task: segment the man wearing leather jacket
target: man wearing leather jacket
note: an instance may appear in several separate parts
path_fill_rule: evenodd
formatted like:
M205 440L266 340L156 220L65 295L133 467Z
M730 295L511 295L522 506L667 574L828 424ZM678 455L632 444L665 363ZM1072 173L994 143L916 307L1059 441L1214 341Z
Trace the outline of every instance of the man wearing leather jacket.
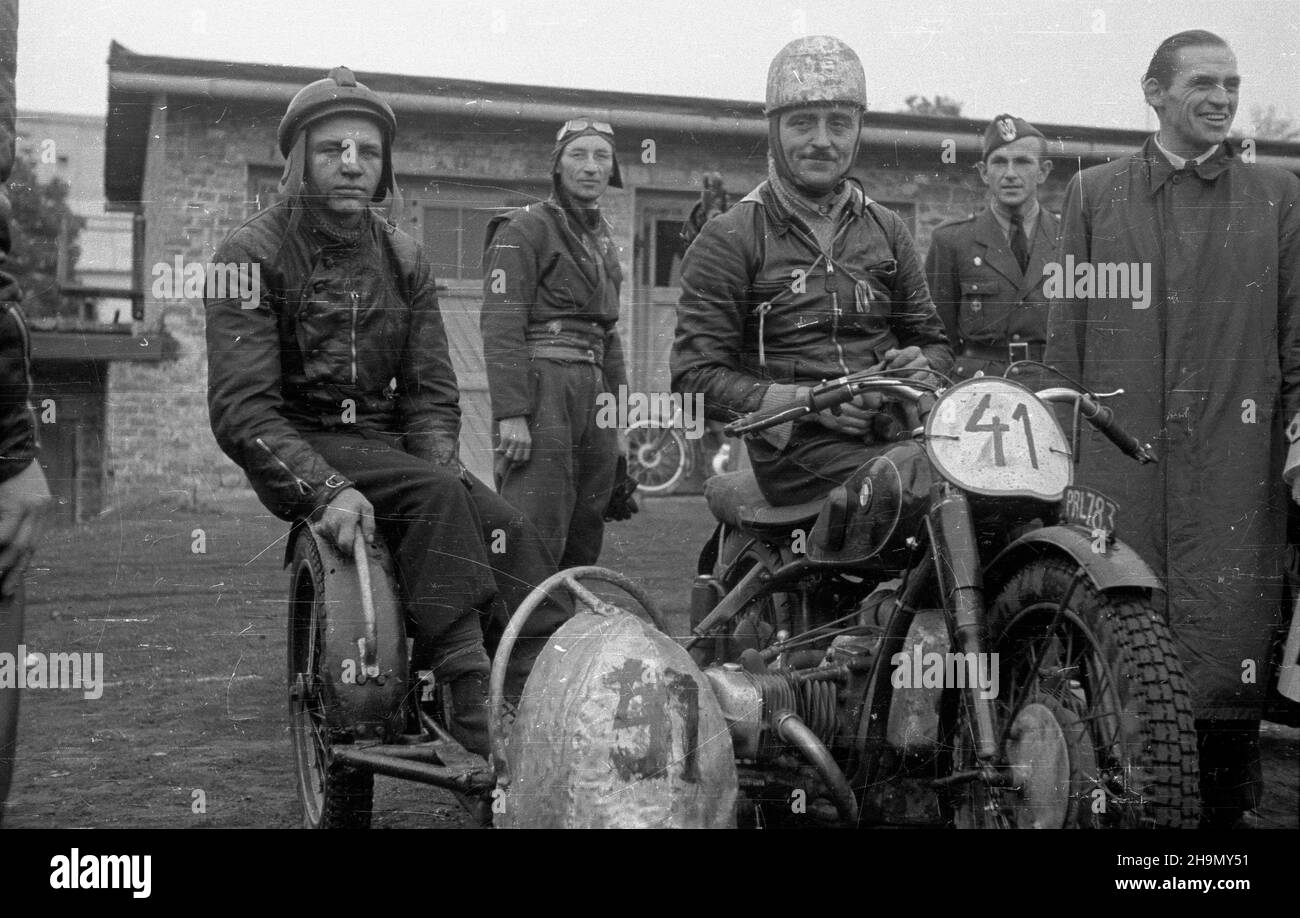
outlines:
M855 52L834 37L816 36L794 40L778 53L769 70L765 111L769 120L769 178L729 210L706 224L683 258L677 330L671 360L673 390L688 394L703 391L708 416L727 420L803 396L820 381L877 366L888 370L947 371L953 354L930 297L915 246L900 216L871 200L848 174L855 161L866 104L864 71ZM900 430L897 419L872 393L833 412L823 411L780 426L747 441L761 494L774 506L815 500L848 477L863 461L884 450Z
M562 568L596 564L602 547L605 516L615 484L619 453L617 430L598 424L599 400L603 393L617 393L628 384L617 324L621 275L618 252L598 202L608 187L623 187L609 123L580 115L560 126L551 158L551 198L493 218L487 231L481 324L487 376L498 437L500 493L538 527Z
M383 537L394 558L415 643L412 668L428 668L451 690L453 734L472 751L487 753L486 678L489 666L479 614L494 637L531 588L556 570L555 561L529 522L460 466L458 391L429 265L418 245L373 208L399 199L391 160L396 117L385 102L342 67L297 93L280 124L277 141L286 161L279 202L255 215L228 237L215 256L213 269L253 274L261 294L251 301L210 295L206 302L210 416L220 448L244 469L264 505L283 520L309 517L349 557L355 538ZM544 607L528 629L529 641L513 657L506 694L517 696L543 638L564 619L558 607Z

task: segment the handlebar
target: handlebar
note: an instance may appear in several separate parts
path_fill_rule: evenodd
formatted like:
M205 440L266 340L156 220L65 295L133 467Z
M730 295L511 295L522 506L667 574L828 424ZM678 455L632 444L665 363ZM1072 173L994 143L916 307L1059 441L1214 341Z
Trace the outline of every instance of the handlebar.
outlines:
M729 436L739 436L768 429L791 420L848 402L858 394L873 392L895 396L906 402L917 402L932 395L931 389L910 385L896 378L876 376L847 376L825 382L812 388L807 398L751 413L727 425L723 432Z
M934 399L935 392L925 384L913 384L891 377L864 374L846 376L825 382L811 389L806 398L751 413L727 425L723 432L729 436L739 436L762 431L794 419L845 403L859 394L873 392L893 396L904 402L917 403ZM1154 454L1119 425L1112 410L1098 401L1099 396L1064 387L1052 387L1035 392L1036 397L1047 403L1077 403L1080 415L1124 453L1142 464L1157 462ZM930 407L922 404L922 415Z
M1142 464L1146 464L1158 461L1149 446L1145 446L1120 426L1116 420L1113 410L1097 401L1096 397L1073 389L1059 387L1042 390L1034 394L1041 400L1047 402L1077 402L1081 416L1125 454ZM1117 395L1124 390L1118 390Z

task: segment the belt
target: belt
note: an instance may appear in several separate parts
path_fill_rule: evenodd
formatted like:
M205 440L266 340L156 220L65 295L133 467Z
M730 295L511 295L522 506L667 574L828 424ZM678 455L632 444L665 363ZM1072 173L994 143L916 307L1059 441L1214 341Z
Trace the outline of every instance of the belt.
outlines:
M556 344L528 344L529 358L539 358L565 361L590 363L596 366L601 366L603 357L602 348L583 348L575 346Z
M603 341L607 333L607 325L595 320L566 317L543 322L537 321L530 322L526 328L526 336L531 339L539 339L564 335L585 337Z
M1012 341L1002 345L989 345L966 342L960 356L1003 363L1012 363L1023 360L1031 360L1042 361L1045 347L1044 342Z

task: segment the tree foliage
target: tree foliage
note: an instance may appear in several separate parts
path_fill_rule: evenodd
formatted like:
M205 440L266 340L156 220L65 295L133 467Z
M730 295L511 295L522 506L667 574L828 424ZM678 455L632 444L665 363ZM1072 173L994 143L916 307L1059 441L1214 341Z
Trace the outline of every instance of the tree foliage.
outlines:
M1276 105L1270 105L1266 107L1254 106L1251 111L1253 128L1249 135L1257 139L1287 141L1300 140L1300 121L1287 114L1279 112Z
M925 96L915 94L905 98L904 102L909 113L922 115L945 116L957 117L961 115L962 102L953 98L938 94L934 96L933 100Z
M76 240L86 220L74 214L67 202L69 185L57 176L43 183L37 178L34 157L20 153L15 159L9 183L11 249L3 268L18 279L24 291L23 308L29 317L49 317L61 314L61 300L57 287L58 252L61 232L68 235L67 258L68 278L72 277L80 249Z

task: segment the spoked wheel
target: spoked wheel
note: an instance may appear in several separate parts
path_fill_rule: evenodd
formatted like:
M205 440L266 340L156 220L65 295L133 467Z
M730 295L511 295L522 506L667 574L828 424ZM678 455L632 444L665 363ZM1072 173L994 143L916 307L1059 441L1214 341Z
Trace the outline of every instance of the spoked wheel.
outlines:
M654 426L643 422L628 429L627 436L629 450L628 474L638 482L638 490L646 494L665 495L672 493L685 476L689 461L689 447L681 432L673 428Z
M369 828L373 794L373 775L332 760L333 739L327 724L324 682L321 677L321 649L325 623L323 594L324 572L314 540L304 533L297 538L291 567L288 654L290 724L299 796L304 810L304 825L309 828Z
M994 703L994 736L998 739L992 780L975 779L959 786L953 813L957 826L986 828L1194 828L1198 815L1198 762L1189 689L1167 625L1141 590L1097 592L1078 566L1059 560L1039 560L1028 565L1007 582L989 610L989 651L996 653L997 693ZM963 711L955 744L958 770L977 769L969 719Z

